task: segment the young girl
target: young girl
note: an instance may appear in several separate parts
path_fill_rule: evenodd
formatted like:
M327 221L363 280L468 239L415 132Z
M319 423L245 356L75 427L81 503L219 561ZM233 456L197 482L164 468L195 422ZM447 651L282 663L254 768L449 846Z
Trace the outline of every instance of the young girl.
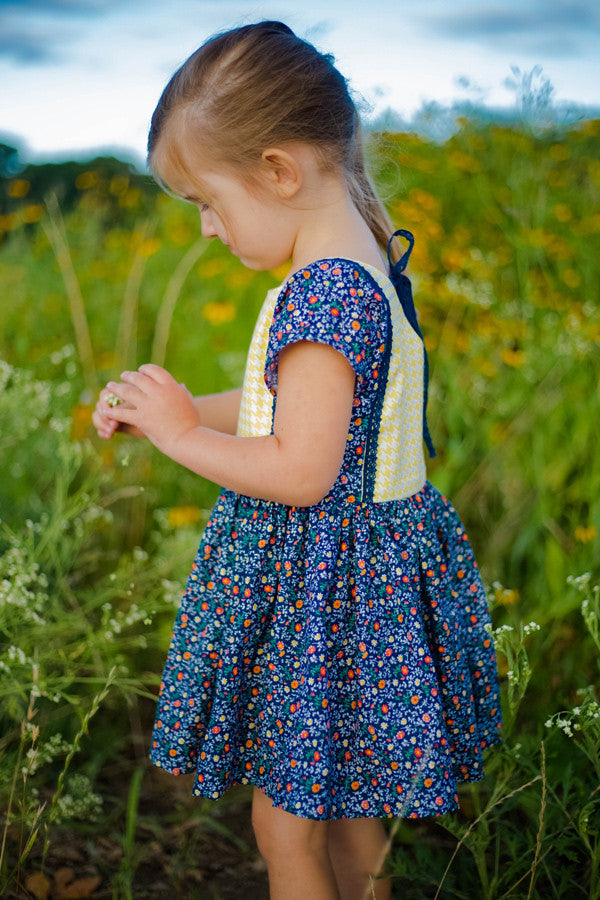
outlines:
M390 896L389 879L374 880L387 848L382 818L434 816L457 808L457 782L482 778L482 750L498 741L501 715L493 645L485 626L490 620L476 563L462 524L450 503L426 479L422 438L434 454L425 419L427 361L404 269L414 240L409 232L396 232L410 242L405 253L365 171L359 121L345 81L330 60L279 22L261 22L215 36L198 49L169 80L152 117L148 161L159 184L199 207L203 235L219 238L250 269L269 270L291 263L284 284L268 292L252 337L242 389L196 398L161 366L144 365L103 389L93 418L100 437L109 438L117 428L146 436L161 452L223 487L207 525L185 589L165 667L151 749L152 762L174 774L196 772L194 794L217 799L234 783L254 784L252 819L259 849L266 861L272 898L324 900ZM108 406L111 391L123 404Z

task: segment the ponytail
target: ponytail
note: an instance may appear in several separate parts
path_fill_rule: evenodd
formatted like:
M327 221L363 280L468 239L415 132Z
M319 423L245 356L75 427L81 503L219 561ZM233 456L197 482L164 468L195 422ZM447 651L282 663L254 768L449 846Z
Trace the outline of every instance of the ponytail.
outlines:
M355 124L350 157L348 161L346 174L351 198L376 239L378 244L386 253L391 236L395 229L390 217L377 193L376 189L372 180L366 169L363 132L357 115L355 115ZM390 256L393 263L397 262L401 255L394 241L390 249Z

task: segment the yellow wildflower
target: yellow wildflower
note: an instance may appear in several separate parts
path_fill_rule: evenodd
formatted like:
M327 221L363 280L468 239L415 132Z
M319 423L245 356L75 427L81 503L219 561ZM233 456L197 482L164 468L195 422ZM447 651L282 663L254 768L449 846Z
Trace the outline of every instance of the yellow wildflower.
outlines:
M572 212L569 206L563 203L559 203L554 206L554 214L556 218L559 222L567 222L571 220L572 216Z
M99 181L99 173L96 171L86 171L77 176L75 183L76 187L81 190L87 190L97 185Z
M480 373L489 378L491 378L497 375L497 371L496 367L488 357L477 357L472 360L475 367Z
M524 361L524 354L522 350L518 348L503 348L501 354L503 362L507 365L517 368L522 366Z
M274 277L278 285L282 283L290 270L290 263L288 260L287 262L275 269L271 270L271 273Z
M226 282L228 287L238 288L246 285L253 280L251 270L242 267L238 268L236 268L228 272L226 276Z
M597 530L595 526L591 525L592 526L578 526L575 528L574 535L576 540L582 543L588 543L594 540L597 535Z
M200 509L196 506L183 506L181 507L174 507L169 509L167 517L169 524L174 528L176 528L188 525L192 525L198 522L200 518Z
M448 161L450 165L461 170L472 173L481 172L481 164L476 158L468 155L458 150L456 150L448 154Z
M72 424L71 431L71 439L75 441L81 440L85 435L92 422L93 405L88 404L77 403L71 411Z
M543 228L532 228L527 234L527 236L530 246L538 248L542 248L548 246L552 239L552 236L547 233Z
M460 271L466 260L466 255L463 251L451 246L442 249L441 257L441 261L444 268L450 271Z
M554 235L548 246L548 250L555 259L560 260L564 260L571 259L574 254L573 247L564 240ZM579 223L573 223L576 225Z
M228 301L212 301L205 304L202 309L202 316L206 319L213 325L220 325L231 321L235 318L236 308L232 302Z
M495 594L494 594L496 603L507 606L515 604L519 597L519 593L517 589L509 589L505 588L501 585L497 585L495 588Z
M118 195L126 192L129 186L129 178L126 176L116 176L111 179L109 187L109 191L114 194Z
M161 243L159 239L155 238L149 238L151 239L144 240L141 245L139 251L141 256L146 258L152 255L158 251L161 247Z
M411 168L415 169L422 172L429 174L435 172L435 163L431 160L424 158L419 159L415 158L411 164Z
M198 275L203 278L211 278L222 273L224 269L224 259L216 257L212 259L200 262L197 269Z
M168 229L168 235L172 242L182 246L186 245L191 239L194 233L192 228L184 223L175 223L177 224L170 225Z
M443 236L443 230L441 224L433 219L429 218L424 218L420 230L425 239L433 242L441 240Z
M23 198L28 193L30 186L30 181L23 179L18 179L11 182L8 188L8 196L15 198Z
M414 204L422 209L432 213L439 214L441 210L441 205L439 200L430 193L420 188L412 188L409 192L408 196L410 204Z
M25 207L22 213L23 221L26 223L34 223L40 220L44 211L43 207L39 204L32 204Z
M139 189L131 188L119 196L119 205L126 207L135 207L139 202L141 197L141 193Z

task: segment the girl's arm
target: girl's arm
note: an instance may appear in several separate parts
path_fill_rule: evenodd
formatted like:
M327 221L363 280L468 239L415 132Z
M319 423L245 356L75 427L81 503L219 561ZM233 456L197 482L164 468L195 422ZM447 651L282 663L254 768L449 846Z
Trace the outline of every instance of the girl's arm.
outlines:
M200 475L238 493L289 505L308 506L317 503L329 492L339 473L347 440L354 394L355 374L351 365L341 353L325 344L300 340L279 352L277 402L272 434L258 437L240 437L203 426L191 395L164 369L152 365L142 366L138 372L122 373L123 383L109 383L108 388L129 404L103 410L119 421L138 426L163 453Z
M242 388L237 388L224 392L193 397L192 401L199 414L200 421L205 427L231 434L236 434ZM143 431L137 426L118 422L112 413L114 407L110 407L110 415L105 414L106 398L112 393L106 388L100 393L99 402L92 416L92 420L100 437L107 439L111 437L117 429L122 432L137 436L145 436Z
M236 433L242 392L242 388L236 388L228 391L212 394L193 397L193 403L199 414L201 424L205 427L232 435Z

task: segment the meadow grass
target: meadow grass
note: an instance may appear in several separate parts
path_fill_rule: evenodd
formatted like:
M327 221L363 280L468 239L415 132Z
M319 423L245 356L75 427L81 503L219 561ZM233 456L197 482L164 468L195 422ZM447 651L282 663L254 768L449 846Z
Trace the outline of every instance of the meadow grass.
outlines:
M599 533L600 529L599 382L600 121L540 134L466 122L443 146L409 134L383 134L371 149L373 171L395 222L416 235L410 273L431 366L429 421L439 457L429 462L429 478L454 501L473 543L490 599L505 711L504 743L487 754L485 780L461 787L461 812L425 821L399 819L389 825L392 849L385 866L402 898L600 898ZM145 717L154 696L181 587L217 487L178 467L143 442L119 436L106 445L94 437L90 417L98 389L121 370L151 360L164 364L196 394L239 386L252 327L266 290L279 282L284 272L251 273L216 243L201 240L196 210L156 192L147 198L116 192L129 216L139 203L139 219L130 231L103 207L102 197L113 189L94 174L78 179L79 203L65 216L51 196L43 211L30 212L24 187L22 210L1 219L0 276L5 298L0 339L0 635L0 789L4 810L0 871L6 891L22 882L38 845L44 857L57 824L118 832L125 851L112 882L117 896L129 896L140 855L135 845L147 736ZM98 794L102 773L119 764L132 784L122 797ZM218 821L203 807L199 823L218 830Z

